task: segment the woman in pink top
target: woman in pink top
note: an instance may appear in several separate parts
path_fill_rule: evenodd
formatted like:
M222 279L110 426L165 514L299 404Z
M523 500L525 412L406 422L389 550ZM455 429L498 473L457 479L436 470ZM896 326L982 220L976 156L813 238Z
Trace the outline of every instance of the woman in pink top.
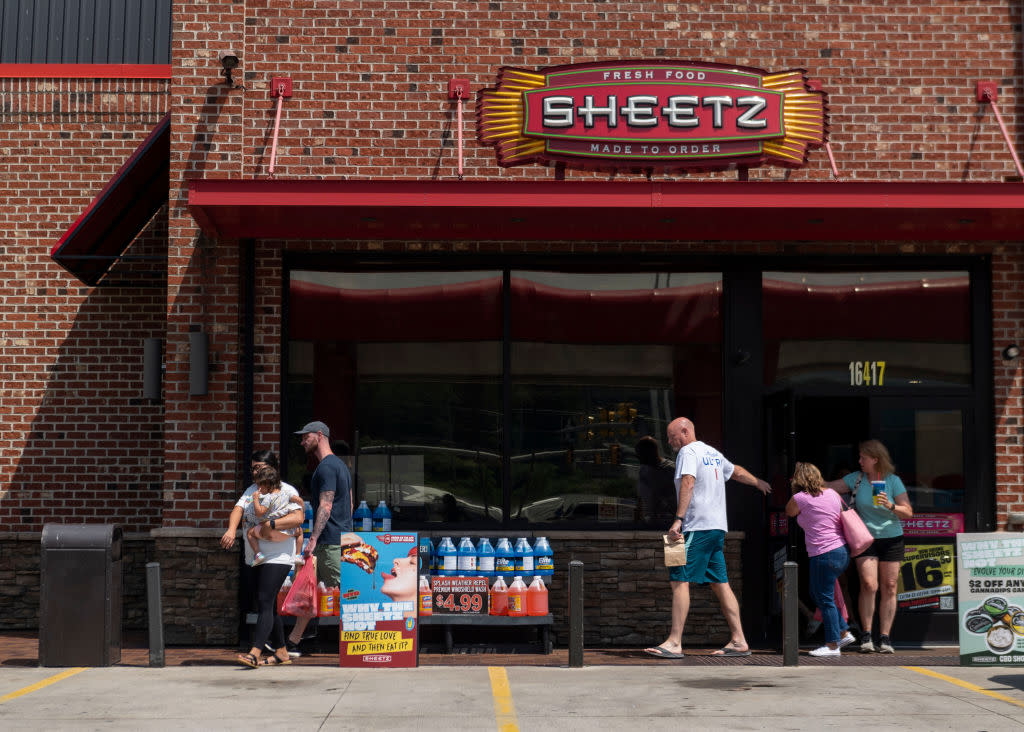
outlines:
M794 494L785 507L787 515L795 518L804 531L807 551L810 558L809 573L810 592L821 612L825 631L826 644L809 652L813 656L839 656L842 648L855 640L835 605L834 590L837 577L845 571L850 558L841 527L842 500L834 490L826 487L820 471L813 464L797 462L791 484Z

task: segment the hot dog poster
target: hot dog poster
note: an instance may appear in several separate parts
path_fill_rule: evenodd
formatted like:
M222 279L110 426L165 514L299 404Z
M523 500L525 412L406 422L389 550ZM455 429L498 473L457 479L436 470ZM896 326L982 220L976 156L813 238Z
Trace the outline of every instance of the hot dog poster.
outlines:
M418 586L417 559L418 537L416 533L351 532L341 535L341 548L339 634L341 667L415 667L417 663L417 612L416 603Z

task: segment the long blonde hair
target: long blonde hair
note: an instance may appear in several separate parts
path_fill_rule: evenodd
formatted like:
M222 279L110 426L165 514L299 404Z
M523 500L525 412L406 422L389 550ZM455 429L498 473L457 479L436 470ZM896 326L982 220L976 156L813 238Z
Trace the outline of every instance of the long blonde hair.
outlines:
M825 487L824 481L819 469L813 463L797 462L795 466L793 477L791 482L795 492L798 490L803 490L813 497L821 495Z
M884 476L894 473L894 466L887 448L878 439L869 439L859 444L859 451L877 461L876 468L877 472Z

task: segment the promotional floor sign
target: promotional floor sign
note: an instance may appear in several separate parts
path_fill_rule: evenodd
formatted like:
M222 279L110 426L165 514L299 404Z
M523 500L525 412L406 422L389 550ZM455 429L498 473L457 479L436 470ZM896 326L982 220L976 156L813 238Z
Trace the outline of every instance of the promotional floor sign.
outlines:
M898 578L897 598L899 611L928 610L953 610L956 587L954 552L954 544L925 544L907 543Z
M961 666L1024 665L1024 535L1008 533L973 533L957 535L957 552L960 656Z
M417 591L418 587L417 556L418 538L416 532L354 532L341 535L340 605L340 667L415 667L417 663Z

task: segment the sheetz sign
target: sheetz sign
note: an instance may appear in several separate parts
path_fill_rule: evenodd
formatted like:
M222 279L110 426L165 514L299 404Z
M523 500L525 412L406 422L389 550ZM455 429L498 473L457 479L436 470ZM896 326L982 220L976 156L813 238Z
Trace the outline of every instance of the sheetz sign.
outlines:
M810 150L828 141L827 94L812 88L803 69L772 73L753 68L690 62L643 61L635 63L591 63L547 68L535 71L509 67L500 68L496 87L481 91L477 103L478 140L495 147L499 164L505 167L525 164L559 162L579 167L617 168L708 169L735 166L755 167L766 163L796 168L805 164Z

